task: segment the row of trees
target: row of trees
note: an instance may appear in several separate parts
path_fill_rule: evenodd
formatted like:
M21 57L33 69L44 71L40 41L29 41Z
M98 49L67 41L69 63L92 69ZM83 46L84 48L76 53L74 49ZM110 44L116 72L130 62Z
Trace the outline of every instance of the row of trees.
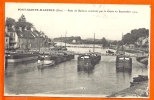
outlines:
M16 23L15 19L9 18L7 17L5 24L6 26L10 27L15 26L16 29L19 29L20 26L23 30L25 27L29 30L31 29L32 26L33 28L33 24L29 22L27 22L25 17L23 14L18 20Z
M123 42L129 44L133 44L141 37L149 37L149 30L144 28L141 28L137 29L131 30L131 32L124 35L123 38Z
M54 38L53 40L56 42L61 42L72 43L73 40L79 41L76 43L85 44L95 44L93 43L97 44L101 44L106 47L107 46L114 45L118 45L116 44L122 45L122 41L115 41L117 40L113 41L109 41L105 39L107 38L103 37L102 39L95 39L95 42L94 39L81 39L81 37L79 36L75 36L77 37L71 36L73 37L62 37Z
M133 44L141 37L149 37L149 30L144 28L138 28L140 29L135 29L131 30L131 32L124 35L122 39L122 40L117 41L119 40L109 41L105 39L107 38L103 37L102 39L95 39L95 43L93 39L89 40L85 39L87 40L82 40L81 37L76 37L76 38L72 36L73 37L68 37L56 38L53 40L59 40L60 42L61 38L63 42L64 41L66 40L67 42L71 42L75 39L79 40L82 42L80 43L87 44L95 44L93 43L98 44L102 44L103 46L118 45L127 44L125 43L129 44Z
M100 40L96 39L95 42L95 44L102 44L103 46L118 45L127 44L125 43L130 44L135 44L136 41L141 37L149 37L149 30L144 28L138 28L140 29L135 29L131 30L131 32L124 35L122 39L122 40L117 41L119 40L109 41L105 39L107 38L104 37L101 39ZM83 41L83 43L89 44L93 44L94 42L95 41Z

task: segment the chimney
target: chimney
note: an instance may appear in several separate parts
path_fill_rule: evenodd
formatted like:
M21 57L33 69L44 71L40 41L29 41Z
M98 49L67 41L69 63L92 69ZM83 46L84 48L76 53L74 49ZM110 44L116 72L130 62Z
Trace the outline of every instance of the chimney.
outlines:
M8 30L8 27L6 25L5 27L5 31L7 34Z
M19 29L22 33L22 27L19 27Z

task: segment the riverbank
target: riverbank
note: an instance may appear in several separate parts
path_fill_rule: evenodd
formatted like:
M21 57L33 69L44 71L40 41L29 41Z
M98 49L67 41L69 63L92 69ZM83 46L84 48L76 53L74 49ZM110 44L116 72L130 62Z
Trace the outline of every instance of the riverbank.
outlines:
M149 87L148 81L142 81L144 82L139 82L139 83L133 86L118 92L110 95L106 97L112 98L116 97L121 98L126 97L131 98L135 98L133 97L137 98L135 97L141 98L139 97L144 97L144 98L149 96L149 90L148 85Z

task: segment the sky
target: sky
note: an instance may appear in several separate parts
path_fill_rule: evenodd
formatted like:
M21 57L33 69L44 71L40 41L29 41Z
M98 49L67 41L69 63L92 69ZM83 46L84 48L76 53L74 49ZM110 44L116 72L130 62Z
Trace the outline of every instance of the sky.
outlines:
M17 22L19 18L20 18L22 14L25 15L27 21L33 23L33 24L39 32L40 30L44 32L47 36L51 38L68 36L81 36L82 39L91 38L93 38L95 32L95 38L100 39L104 37L109 40L121 40L122 36L122 32L124 34L129 33L134 29L145 28L150 30L150 11L151 13L150 5L122 5L114 4L116 5L106 4L72 4L44 3L5 3L5 20L7 16L8 17L15 19ZM46 9L51 10L49 11L45 11ZM39 11L42 9L43 11Z

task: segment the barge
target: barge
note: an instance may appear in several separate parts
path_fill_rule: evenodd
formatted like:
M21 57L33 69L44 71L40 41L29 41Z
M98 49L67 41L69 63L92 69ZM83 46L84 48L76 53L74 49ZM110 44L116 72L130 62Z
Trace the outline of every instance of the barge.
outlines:
M96 64L98 64L101 59L101 54L99 53L94 52L92 53L84 54L79 56L78 59L78 71L83 70L89 70L93 69Z
M39 55L38 58L38 64L39 64L38 68L41 68L44 67L42 68L55 65L55 61L52 57L52 56L45 54L47 55L43 54L45 55Z
M43 53L38 56L38 65L40 66L41 65L45 67L48 66L56 65L57 64L68 61L69 60L74 59L74 54L72 53L70 54L69 52L65 51L58 51L57 53L53 54L45 54Z
M132 70L132 58L130 56L126 56L125 53L125 49L124 51L123 43L120 51L120 49L118 50L117 48L116 55L116 69L119 70L126 70L124 69ZM122 43L123 41L123 33L122 35Z
M9 64L13 63L12 64L16 63L20 63L28 61L35 61L33 60L37 61L38 57L38 55L37 54L23 53L13 53L15 54L7 53L9 54L5 54L5 63Z
M119 70L132 69L132 58L128 56L123 55L120 55L116 56L116 69Z

